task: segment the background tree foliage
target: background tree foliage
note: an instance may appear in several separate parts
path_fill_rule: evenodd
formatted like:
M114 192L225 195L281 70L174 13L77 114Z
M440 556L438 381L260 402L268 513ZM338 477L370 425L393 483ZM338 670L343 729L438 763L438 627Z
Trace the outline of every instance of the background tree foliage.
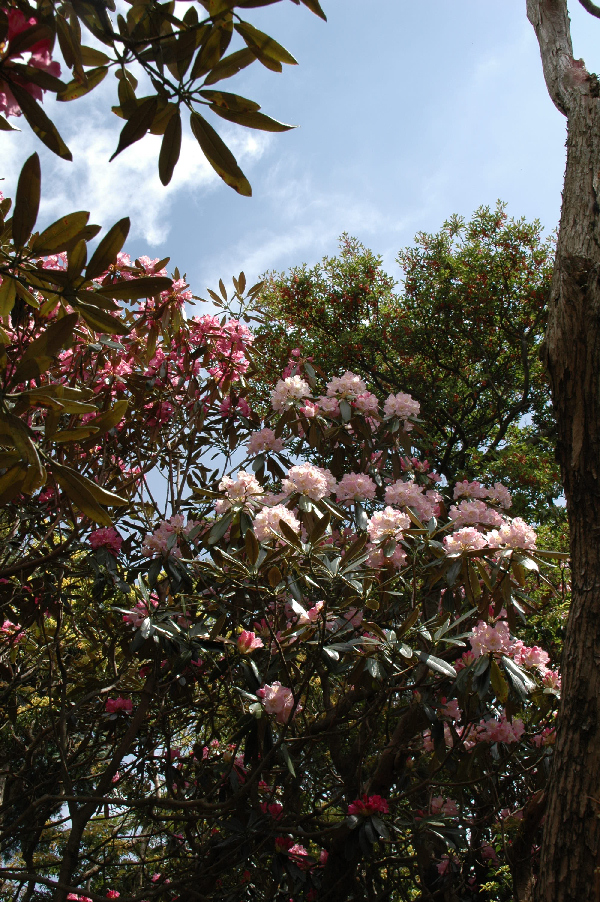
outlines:
M479 208L469 222L454 216L435 234L418 233L414 246L404 249L397 259L404 273L400 290L384 271L379 257L347 235L341 239L339 257L327 258L315 267L300 266L285 274L270 275L260 296L259 310L263 317L256 336L265 353L267 377L274 378L294 347L314 358L328 376L345 367L362 374L382 392L408 391L418 399L430 425L430 443L425 451L434 468L450 482L484 475L489 480L500 479L510 487L518 514L540 521L560 519L564 512L553 505L562 493L554 452L555 432L546 377L539 356L545 328L554 248L553 239L543 239L540 223L510 219L500 203L495 209Z

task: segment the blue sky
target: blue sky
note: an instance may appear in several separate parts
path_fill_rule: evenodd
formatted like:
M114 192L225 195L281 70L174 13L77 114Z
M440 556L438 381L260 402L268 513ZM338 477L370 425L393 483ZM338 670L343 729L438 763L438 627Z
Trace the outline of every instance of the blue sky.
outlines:
M338 236L346 230L384 257L389 272L397 278L396 254L420 230L435 231L452 212L469 216L477 206L504 199L512 216L538 217L549 231L558 223L565 156L565 121L552 105L545 90L536 40L525 14L525 0L376 0L321 0L329 19L327 25L304 8L287 2L248 12L248 19L283 43L301 63L277 75L256 64L222 86L259 101L265 113L301 127L292 132L272 135L217 123L253 185L253 199L240 198L214 176L188 135L171 187L163 189L156 173L159 139L148 137L108 164L122 123L110 111L116 91L112 74L94 94L74 104L46 105L74 153L75 163L60 161L35 141L24 122L22 134L0 133L0 174L6 177L4 193L11 194L23 159L36 148L42 158L43 192L42 225L73 209L91 209L93 220L107 226L125 214L133 219L129 249L133 255L168 256L187 276L196 295L243 269L252 282L264 271L317 260L336 251ZM597 69L600 25L571 0L575 57L584 57L589 70Z

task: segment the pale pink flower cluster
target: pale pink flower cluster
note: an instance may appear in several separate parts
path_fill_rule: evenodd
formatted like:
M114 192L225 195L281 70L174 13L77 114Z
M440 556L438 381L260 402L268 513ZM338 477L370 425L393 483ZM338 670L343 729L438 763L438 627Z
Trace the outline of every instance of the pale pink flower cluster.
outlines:
M326 393L328 397L341 399L354 400L366 392L366 384L359 376L347 370L341 377L333 377L327 386Z
M525 731L525 727L521 718L514 717L512 722L508 721L505 712L502 710L500 720L493 719L487 720L482 720L476 728L477 738L478 741L500 742L507 744L519 741Z
M403 550L401 546L397 545L393 553L390 557L385 557L382 548L369 543L367 546L368 554L366 562L368 566L374 569L380 569L386 565L400 569L406 565L407 559L407 555Z
M457 802L450 798L446 798L442 796L436 796L431 799L430 806L430 810L433 815L437 815L441 814L447 817L457 817L459 813L459 808Z
M181 553L177 545L177 539L173 540L172 536L187 536L194 527L199 524L195 521L189 519L184 526L184 518L180 515L174 515L168 521L163 520L153 534L147 534L142 545L142 553L147 557L153 557L160 554L165 556L169 554L175 557L181 557Z
M137 629L149 615L149 608L145 601L140 600L136 605L133 611L123 615L123 621ZM158 598L150 597L150 604L154 609L158 604Z
M283 411L292 407L295 402L301 401L310 395L310 388L307 382L300 377L296 375L277 382L276 386L271 395L271 403L274 410L279 411Z
M316 417L319 411L319 406L314 402L310 401L306 401L303 407L300 407L300 411L304 414L304 416L310 419Z
M318 400L318 410L324 414L332 418L338 417L340 414L340 409L338 399L334 397L321 396Z
M509 627L507 621L499 621L494 625L480 621L473 629L469 638L472 652L475 657L490 653L510 655L514 647L514 643L510 636Z
M400 392L395 395L390 394L384 404L384 417L388 419L395 416L404 421L411 417L418 417L420 410L420 403L414 399L408 394ZM412 429L412 425L405 422L404 427L408 432Z
M265 507L255 517L253 523L253 530L259 542L264 542L275 538L275 533L281 534L279 522L283 520L293 531L299 535L301 530L301 524L293 513L283 505L279 504L269 508Z
M556 736L555 727L546 727L542 732L533 736L532 739L533 744L538 748L544 747L555 744Z
M506 487L499 482L496 482L493 487L488 488L484 486L477 480L471 482L464 480L455 484L453 496L455 500L461 497L483 500L487 498L491 501L499 504L506 509L510 508L512 501L510 493Z
M297 621L301 625L305 625L316 622L318 619L324 606L324 601L319 601L307 611L302 613Z
M226 475L219 484L219 490L226 493L227 498L218 500L215 506L216 513L220 516L227 511L234 505L245 505L257 502L258 496L262 495L264 490L254 475L240 469L236 480Z
M463 500L458 505L454 505L450 508L449 517L453 522L456 528L481 524L497 527L503 525L503 520L500 514L495 510L487 505L484 501L478 500L471 501Z
M462 712L458 703L457 699L453 698L448 701L445 697L440 700L442 702L442 706L440 710L441 715L449 718L455 721L460 721L462 718Z
M559 672L551 670L546 670L542 677L542 682L545 687L555 690L560 691L561 687L561 677Z
M251 456L268 451L278 452L283 450L284 444L282 439L275 436L275 432L267 426L259 431L251 435L247 446L248 454Z
M288 723L294 704L294 699L292 690L284 686L278 681L274 681L271 685L267 684L256 693L261 700L264 708L267 713L275 715L278 722L282 724ZM302 708L298 704L295 713L298 713Z
M519 640L514 643L513 652L513 657L516 664L522 666L533 669L534 667L544 673L547 671L546 665L550 662L550 655L539 646L527 647Z
M377 413L379 405L377 397L372 393L367 391L357 396L354 402L354 407L366 416L371 416Z
M112 554L116 557L119 553L123 540L121 536L114 527L108 528L100 528L90 533L89 538L89 543L92 549L95 550L101 547L105 547Z
M337 490L337 499L339 502L373 500L376 492L376 486L373 480L367 475L360 473L348 473L343 476L338 485Z
M246 654L250 653L255 649L264 647L264 644L261 638L257 637L255 633L251 631L242 630L237 639L237 645L238 651L242 654Z
M401 507L410 507L421 520L427 522L439 511L437 506L442 499L440 494L435 490L431 489L426 491L424 487L412 481L399 480L387 487L385 494L385 503Z
M490 531L486 538L490 547L497 548L506 547L515 549L534 550L536 547L536 532L527 524L522 519L517 517L510 521L502 522L499 529Z
M0 627L0 641L4 638L9 639L13 645L18 644L24 636L21 625L17 623L14 623L7 619L5 619Z
M374 513L368 523L367 530L370 540L374 543L378 543L390 538L398 540L402 539L402 532L409 529L411 525L410 518L405 514L389 506L384 509L385 510Z
M309 463L303 464L291 467L286 478L282 482L283 492L290 495L298 492L316 501L322 498L330 496L336 487L336 481L329 470L321 468Z
M488 546L487 540L483 534L473 527L465 527L443 538L443 543L448 554L459 554L468 551L480 550Z

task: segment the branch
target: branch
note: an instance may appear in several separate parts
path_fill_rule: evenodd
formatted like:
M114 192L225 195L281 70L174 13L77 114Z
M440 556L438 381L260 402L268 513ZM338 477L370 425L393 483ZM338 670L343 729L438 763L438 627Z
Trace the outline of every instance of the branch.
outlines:
M574 75L583 73L574 61L570 30L570 24L566 0L527 0L527 16L535 31L539 44L545 81L550 97L558 110L568 117L574 91L581 88L581 77L578 84Z
M599 7L589 0L579 0L580 3L588 13L600 19L600 7Z

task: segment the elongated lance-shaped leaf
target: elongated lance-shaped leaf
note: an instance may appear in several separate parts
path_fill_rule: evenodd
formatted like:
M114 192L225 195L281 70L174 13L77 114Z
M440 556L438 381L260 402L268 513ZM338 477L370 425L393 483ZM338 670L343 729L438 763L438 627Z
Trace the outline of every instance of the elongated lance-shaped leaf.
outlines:
M13 240L16 247L23 247L31 234L38 216L41 190L41 175L39 155L35 152L25 163L21 171L17 187L15 203L13 214L12 230Z

